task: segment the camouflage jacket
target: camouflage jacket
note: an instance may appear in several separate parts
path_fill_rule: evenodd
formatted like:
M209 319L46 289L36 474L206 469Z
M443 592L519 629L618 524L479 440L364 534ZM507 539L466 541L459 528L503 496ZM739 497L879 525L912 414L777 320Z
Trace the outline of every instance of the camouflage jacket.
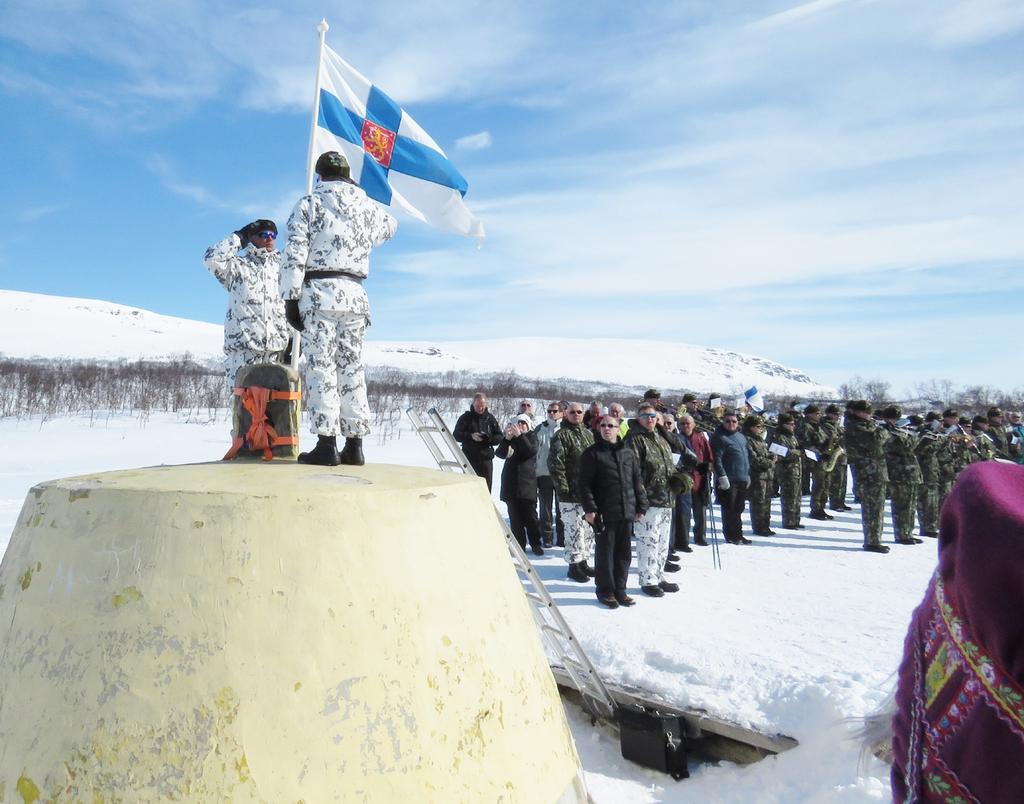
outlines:
M985 431L978 428L972 428L972 434L974 437L977 450L974 460L993 460L997 457L1002 457L998 451L998 445L996 439L992 437L991 430Z
M559 502L576 503L582 502L578 485L578 470L580 457L584 451L594 443L593 432L579 424L570 424L567 420L563 420L558 430L552 437L548 458L548 470L558 494Z
M917 444L917 438L910 432L891 423L887 423L883 426L890 436L884 447L888 477L890 482L894 484L910 484L922 482L922 473L915 452Z
M766 440L750 430L744 429L747 440L747 445L751 475L761 476L772 471L774 464L772 456L769 452Z
M992 440L995 453L995 457L1007 459L1011 457L1009 446L1009 438L1003 425L990 424L987 434Z
M229 293L228 306L224 326L224 351L278 352L286 349L290 334L278 288L280 273L280 254L275 250L258 249L251 244L239 255L240 238L233 233L205 251L204 264Z
M940 481L940 463L939 454L944 445L944 439L930 433L926 430L919 435L915 449L915 453L922 473L922 482L928 485L937 485Z
M888 478L884 445L890 434L871 419L864 420L849 415L844 422L844 444L849 463L856 468L858 482L885 483Z
M369 315L369 306L365 291L358 280L368 275L370 250L393 236L397 228L396 220L368 197L361 188L343 181L330 181L319 183L312 193L300 199L288 219L288 235L280 281L280 294L286 299L299 299L302 313L314 309L349 311ZM303 283L306 270L343 271L358 279L340 278L316 279Z
M785 447L789 450L785 456L779 456L776 466L776 472L781 475L800 474L802 450L798 436L794 433L792 434L779 427L773 436L772 443Z
M676 471L675 463L668 442L655 431L649 432L637 425L631 429L625 441L626 445L637 455L643 484L645 488L649 507L672 507L674 503L674 495L669 486L669 479Z
M816 453L820 462L826 458L833 438L833 433L831 429L826 427L822 422L816 423L805 417L802 421L802 426L797 432L801 448L811 450Z
M951 483L965 467L979 458L976 448L965 440L973 437L956 430L952 432L947 431L947 435L937 453L940 481L944 483Z

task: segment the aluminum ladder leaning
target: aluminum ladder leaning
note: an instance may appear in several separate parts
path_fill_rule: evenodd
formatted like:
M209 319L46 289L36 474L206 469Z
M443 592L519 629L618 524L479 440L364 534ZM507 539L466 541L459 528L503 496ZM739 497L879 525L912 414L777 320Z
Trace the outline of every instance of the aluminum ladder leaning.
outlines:
M504 519L495 504L495 513L504 533L513 564L520 578L541 638L547 649L549 661L553 667L562 669L580 695L585 707L593 717L614 720L618 706L605 685ZM406 412L415 431L423 441L440 469L444 471L474 475L473 469L436 408L431 408L424 415L410 407Z

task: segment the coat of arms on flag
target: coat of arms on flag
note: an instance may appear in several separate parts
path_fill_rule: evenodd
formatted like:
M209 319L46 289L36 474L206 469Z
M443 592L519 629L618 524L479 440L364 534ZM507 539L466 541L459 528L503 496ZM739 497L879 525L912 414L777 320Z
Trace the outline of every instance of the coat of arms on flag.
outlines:
M312 160L323 151L336 150L344 154L351 167L351 177L373 200L399 209L438 228L481 239L485 236L483 226L464 204L463 198L468 188L467 182L433 139L394 101L324 44L320 65L317 121L313 136Z

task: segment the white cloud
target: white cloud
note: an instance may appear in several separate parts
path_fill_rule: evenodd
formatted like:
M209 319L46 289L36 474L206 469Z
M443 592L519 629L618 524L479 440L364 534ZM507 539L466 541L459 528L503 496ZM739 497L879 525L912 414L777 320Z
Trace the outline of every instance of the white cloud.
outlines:
M492 145L492 136L490 132L485 130L474 134L461 137L456 140L455 144L457 149L468 150L484 150L488 148Z

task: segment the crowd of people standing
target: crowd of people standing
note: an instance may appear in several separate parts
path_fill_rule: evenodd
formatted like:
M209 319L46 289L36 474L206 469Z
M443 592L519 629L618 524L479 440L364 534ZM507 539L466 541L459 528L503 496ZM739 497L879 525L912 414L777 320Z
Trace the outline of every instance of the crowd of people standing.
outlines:
M540 557L548 547L562 547L568 578L581 584L594 583L598 600L610 608L634 605L625 587L635 545L641 593L656 598L680 589L665 576L680 569L680 554L708 544L707 524L713 500L718 506L724 541L738 546L753 543L744 531L743 512L749 508L750 535L771 537L771 499L780 498L781 530L802 530L803 497L809 497L808 518L827 521L837 512L854 510L846 501L850 479L855 504L860 506L866 552L888 553L882 539L886 499L890 501L894 541L899 544L919 544L914 527L925 537L937 537L939 508L960 471L975 461L997 459L1023 462L1024 429L1020 415L993 408L985 415L963 420L955 409L904 418L899 408L890 404L876 413L864 399L826 406L794 404L774 417L701 403L694 394L686 394L673 412L656 389L649 389L630 419L622 405L557 401L547 404L543 418L533 412L533 400L523 399L516 416L503 429L488 408L486 395L478 393L452 430L472 467L491 489L493 457L504 459L499 496L508 506L510 527L520 545Z

